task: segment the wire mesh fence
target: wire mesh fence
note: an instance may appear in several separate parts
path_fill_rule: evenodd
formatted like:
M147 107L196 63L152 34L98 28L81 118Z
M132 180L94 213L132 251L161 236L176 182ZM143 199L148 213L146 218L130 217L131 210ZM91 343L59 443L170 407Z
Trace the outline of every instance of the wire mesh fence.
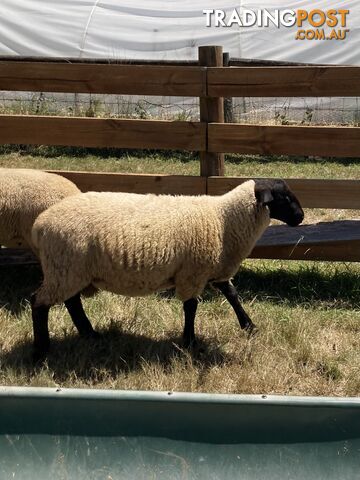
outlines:
M359 98L346 97L346 98L333 97L303 98L250 98L236 99L233 105L233 118L235 122L248 123L254 124L259 123L265 123L287 125L341 125L358 126L360 122Z
M0 113L5 114L40 115L53 115L76 116L122 118L150 119L154 118L168 120L199 120L199 100L191 97L173 97L141 96L90 94L35 93L29 92L0 92Z
M194 121L199 120L199 99L191 97L130 96L126 95L44 93L24 92L0 92L0 114L45 115L76 116L122 118ZM231 114L229 120L236 123L295 125L339 125L360 126L360 103L358 97L290 98L261 98L234 98L226 102L228 109L231 104Z

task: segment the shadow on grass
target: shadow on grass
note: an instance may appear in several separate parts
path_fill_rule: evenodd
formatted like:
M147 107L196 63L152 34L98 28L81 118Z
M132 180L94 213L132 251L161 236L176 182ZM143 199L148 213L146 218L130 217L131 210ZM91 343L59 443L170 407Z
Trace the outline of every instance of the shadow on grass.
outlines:
M94 156L103 159L129 157L129 156L137 158L152 157L160 158L167 162L171 159L175 159L183 163L192 161L199 156L198 152L187 152L180 150L173 150L135 149L105 148L58 146L43 146L21 145L4 145L0 147L0 155L7 155L12 153L16 153L20 155L30 155L34 157L51 158L55 158L67 156L79 158L84 158L88 156Z
M0 147L0 154L7 155L12 153L16 153L20 155L30 155L34 157L50 158L54 158L67 156L79 158L84 158L88 156L100 157L103 159L129 157L141 158L148 157L155 157L167 163L171 158L184 163L198 159L199 155L197 151L187 152L180 150L176 150L136 149L106 148L79 147L63 146L43 146L21 145L4 145ZM247 163L272 164L274 161L298 164L308 163L310 161L314 164L325 164L334 163L346 166L351 165L358 162L359 157L341 158L331 157L284 155L256 155L226 154L226 163L236 164Z
M199 338L196 348L187 350L182 347L182 340L178 337L172 337L160 340L137 334L121 331L114 321L110 328L98 331L102 336L98 339L85 339L76 334L67 335L62 338L52 339L50 351L46 360L48 367L53 371L55 380L63 382L75 374L77 378L91 382L97 382L111 378L116 378L120 372L128 372L142 370L144 364L157 364L170 373L174 359L181 359L199 367L203 373L212 366L221 364L226 361L226 354L215 344ZM11 351L0 354L2 369L10 369L14 372L31 374L37 373L41 365L34 366L32 359L32 341L19 342Z
M36 266L9 266L9 267L0 267L0 308L4 308L11 313L15 315L19 314L23 309L26 302L30 300L30 297L39 286L41 282L42 276L40 267Z
M295 269L275 268L268 268L265 263L263 267L251 268L242 268L235 278L233 282L242 298L249 301L254 299L279 303L285 302L292 306L297 306L320 303L343 308L356 309L360 307L360 270L338 268L331 265L323 270L311 265L301 266Z
M360 268L358 272L351 270L347 271L334 269L324 272L315 267L307 266L292 270L283 268L274 267L270 268L264 264L264 268L249 268L243 267L233 280L235 286L242 300L247 301L253 300L270 302L276 304L286 304L290 306L298 306L307 305L353 309L360 309ZM210 301L222 295L214 288L208 287L202 295L203 302Z
M277 304L286 302L289 306L297 306L320 303L325 306L353 309L360 309L360 268L356 270L351 267L347 269L334 267L330 263L328 268L314 266L306 264L293 269L279 266L275 264L270 266L265 262L262 266L253 268L243 267L236 276L233 282L243 300L250 301L256 297L257 301L265 301ZM0 269L0 308L4 308L15 315L20 313L33 292L37 289L41 281L41 272L39 266L5 267ZM220 293L212 288L207 288L203 295L203 301L209 301L219 297ZM164 298L170 298L174 297L174 290L159 294Z

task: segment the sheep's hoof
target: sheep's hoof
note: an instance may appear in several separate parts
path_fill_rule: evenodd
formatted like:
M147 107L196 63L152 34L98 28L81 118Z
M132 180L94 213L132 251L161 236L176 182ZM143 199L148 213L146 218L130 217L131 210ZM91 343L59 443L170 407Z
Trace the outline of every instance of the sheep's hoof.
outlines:
M254 324L253 323L249 323L248 325L244 327L244 329L248 335L249 337L254 336L259 332L259 331L258 327Z

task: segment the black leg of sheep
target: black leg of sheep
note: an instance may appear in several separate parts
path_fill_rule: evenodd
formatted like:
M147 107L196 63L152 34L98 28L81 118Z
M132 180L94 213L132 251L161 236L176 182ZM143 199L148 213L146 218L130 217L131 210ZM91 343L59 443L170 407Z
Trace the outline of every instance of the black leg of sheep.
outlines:
M42 305L38 306L35 306L36 298L34 294L31 299L32 309L32 315L33 327L34 339L33 360L36 362L41 361L45 358L47 351L48 353L50 343L48 325L48 316L50 307Z
M230 281L224 282L214 282L213 285L220 290L233 308L236 314L240 324L241 328L246 330L250 333L255 332L256 327L241 305L239 299L236 289Z
M67 309L70 315L72 320L80 335L84 337L98 338L100 335L96 332L94 330L83 308L81 300L80 293L79 293L64 302Z
M50 308L49 306L41 305L36 305L36 294L34 294L31 299L32 309L32 314L34 338L33 360L37 362L44 360L49 349L50 343L48 325L48 316ZM86 315L82 305L80 294L77 294L64 302L74 324L81 336L91 338L98 338L100 335L95 331Z
M187 348L191 346L195 346L196 341L194 327L194 323L197 309L198 301L196 298L191 298L183 303L183 307L185 316L185 325L183 335L183 342L185 347Z

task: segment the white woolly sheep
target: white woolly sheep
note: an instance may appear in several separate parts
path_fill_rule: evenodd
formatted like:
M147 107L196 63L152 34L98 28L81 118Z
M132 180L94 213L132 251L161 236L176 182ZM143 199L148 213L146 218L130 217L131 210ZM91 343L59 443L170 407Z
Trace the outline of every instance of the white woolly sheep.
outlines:
M37 256L37 250L33 244L31 238L31 230L34 222L38 215L51 206L67 197L81 193L77 186L69 180L59 175L53 174L38 170L28 169L22 169L0 168L0 245L16 248L30 248ZM91 325L87 326L85 334L89 335L94 335ZM70 313L73 307L71 302L64 302ZM82 335L83 330L80 325L79 331ZM80 294L78 300L80 302Z
M80 193L80 191L75 184L61 176L38 170L26 169L22 169L0 168L0 245L17 248L29 248L36 252L31 240L31 230L34 222L38 215L51 206L68 196Z
M41 358L49 348L48 319L49 308L56 303L65 301L72 302L71 317L85 331L91 325L82 307L78 293L89 285L127 296L141 296L174 287L177 295L183 302L185 316L184 341L187 346L195 341L194 324L198 298L209 281L222 292L235 310L241 327L251 331L255 327L241 306L235 289L230 280L238 270L241 262L247 257L270 222L270 217L282 220L292 227L302 223L304 214L298 200L282 180L250 180L221 196L165 196L89 192L65 199L40 215L33 226L32 241L38 250L44 275L43 284L32 298L32 308L34 335L34 358Z

